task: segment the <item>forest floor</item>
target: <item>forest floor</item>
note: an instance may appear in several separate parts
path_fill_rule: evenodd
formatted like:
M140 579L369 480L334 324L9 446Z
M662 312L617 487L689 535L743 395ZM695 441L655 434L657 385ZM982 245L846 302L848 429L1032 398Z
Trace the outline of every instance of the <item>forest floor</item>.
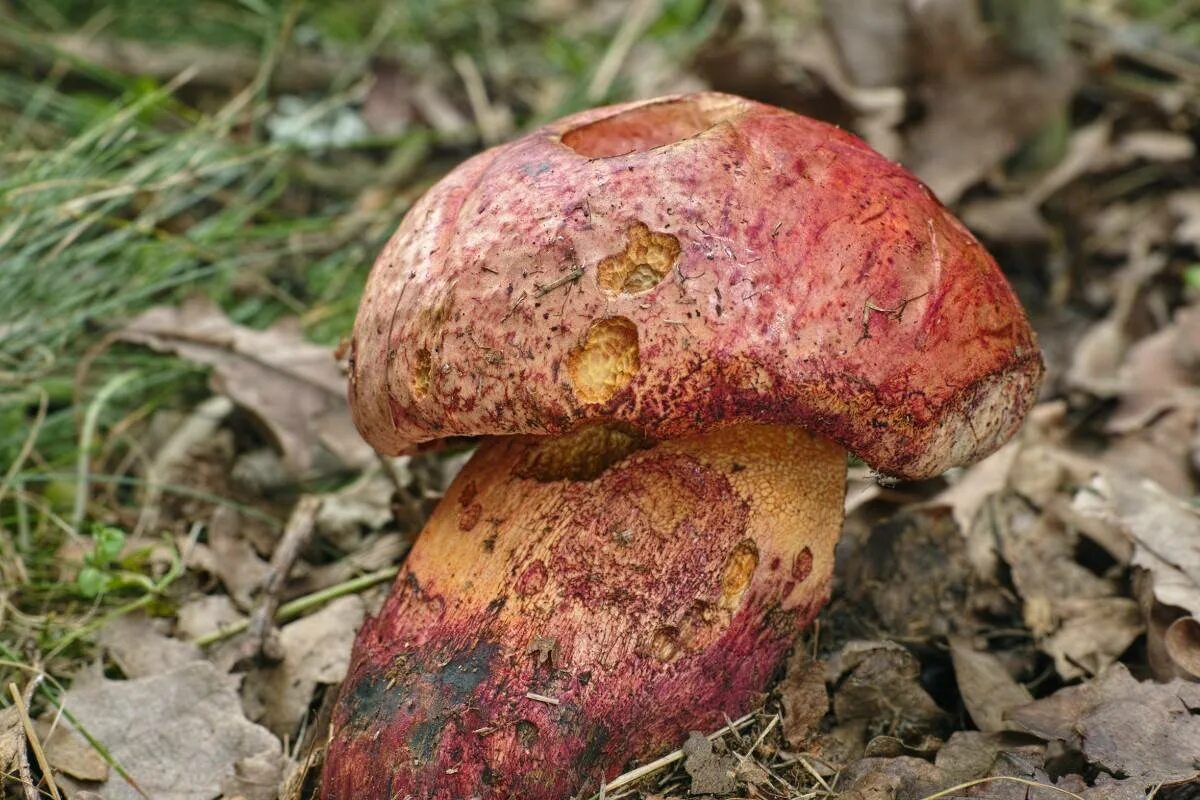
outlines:
M120 4L0 0L0 795L5 797L312 798L332 699L345 671L354 630L379 603L427 515L465 457L459 452L380 460L353 433L338 358L372 260L413 201L450 168L481 148L586 105L706 87L747 95L842 125L918 174L994 253L1031 315L1049 368L1040 401L1019 437L988 460L925 483L884 483L853 463L833 600L755 711L702 743L585 791L606 797L891 798L1200 798L1200 158L1200 4L1192 0L1101 0L1054 3L876 0L822 4L812 0L435 0L310 3L259 0Z

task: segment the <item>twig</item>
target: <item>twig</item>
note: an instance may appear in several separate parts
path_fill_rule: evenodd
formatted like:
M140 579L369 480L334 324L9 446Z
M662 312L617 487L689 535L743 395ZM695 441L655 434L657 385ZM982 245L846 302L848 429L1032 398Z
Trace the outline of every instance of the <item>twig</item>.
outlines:
M39 739L28 714L28 707L34 691L41 680L41 676L37 675L27 684L24 694L19 691L15 683L9 683L9 689L17 709L30 747L33 751L51 795L56 800L61 800L50 766L47 760ZM22 779L27 797L37 798L37 787L33 784L26 755L22 762Z
M506 313L502 319L502 321L506 321L520 306L528 296L528 292L522 291L522 293L514 304Z
M660 758L622 774L603 786L601 792L608 793L635 782L684 758L684 753L682 749L678 749ZM708 735L708 740L713 741L750 723L756 717L756 712L751 712ZM592 796L591 800L597 800L601 797L601 793Z
M743 761L753 755L753 754L769 734L780 721L780 715L776 713L765 727L746 752L746 753L739 758Z
M1084 800L1080 795L1050 784L1045 784L1022 778L1010 776L990 776L958 784L922 798L920 800L938 800L942 798L949 797L952 793L991 782L1011 782L1030 787L1053 791L1076 800Z
M532 700L556 706L560 704L560 700L556 698L544 695L530 691L525 694L525 698Z
M576 266L572 271L549 283L542 286L537 286L535 292L535 296L539 298L565 285L576 281L583 276L585 270L580 266Z
M260 656L274 657L275 653L271 652L268 640L274 628L275 618L279 605L282 588L300 552L308 543L314 530L317 515L323 503L323 498L316 495L304 495L297 503L285 528L283 535L272 556L269 571L264 582L263 594L247 625L248 636L241 648L241 657L245 659L256 659Z
M877 305L869 298L864 302L862 322L862 334L859 341L871 338L869 326L871 312L881 313L886 317L898 322L901 320L903 313L910 303L929 294L928 290L917 295L903 299L895 308L888 308Z
M85 514L88 492L88 479L91 445L96 432L101 411L108 400L137 375L133 372L124 372L113 376L103 385L87 408L81 432L76 474L76 489L71 524L73 530L79 534Z
M286 622L301 616L307 611L333 599L358 592L395 577L399 571L399 567L389 567L358 577L299 598L279 606L277 617L278 622ZM204 647L239 634L249 627L249 620L242 620L234 624L201 636L193 641L197 646Z

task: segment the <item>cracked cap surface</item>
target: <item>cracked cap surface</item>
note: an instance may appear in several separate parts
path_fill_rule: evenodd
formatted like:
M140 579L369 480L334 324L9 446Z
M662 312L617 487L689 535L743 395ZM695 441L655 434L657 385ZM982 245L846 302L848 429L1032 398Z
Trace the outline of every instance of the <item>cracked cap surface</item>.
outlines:
M698 93L588 110L481 153L452 171L418 201L375 263L356 322L352 348L351 406L363 437L383 453L401 453L422 442L457 435L565 433L589 422L618 421L652 439L674 438L747 421L798 424L843 446L883 473L917 479L986 456L1011 435L1034 400L1043 368L1033 332L1012 290L989 254L916 178L845 131L777 108L720 93Z

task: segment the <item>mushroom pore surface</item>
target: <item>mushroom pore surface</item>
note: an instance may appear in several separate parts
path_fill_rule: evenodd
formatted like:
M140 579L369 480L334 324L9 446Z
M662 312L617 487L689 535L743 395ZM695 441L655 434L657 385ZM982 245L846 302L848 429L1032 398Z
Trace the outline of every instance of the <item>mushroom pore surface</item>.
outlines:
M335 714L322 785L325 800L504 798L561 800L616 776L630 759L646 759L678 746L688 730L715 728L747 711L786 651L827 600L844 496L845 451L792 425L742 424L654 444L626 430L599 425L562 438L506 437L485 441L453 483L414 546L384 608L361 629Z

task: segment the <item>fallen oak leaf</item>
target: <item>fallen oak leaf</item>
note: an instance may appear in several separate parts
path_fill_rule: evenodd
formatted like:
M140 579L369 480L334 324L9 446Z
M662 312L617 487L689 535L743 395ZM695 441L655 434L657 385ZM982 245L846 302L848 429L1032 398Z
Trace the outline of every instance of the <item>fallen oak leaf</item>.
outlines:
M1193 508L1152 481L1124 479L1112 473L1098 473L1086 488L1076 494L1073 506L1082 513L1092 515L1116 525L1134 544L1133 565L1147 570L1153 575L1153 591L1155 599L1162 604L1182 608L1194 616L1200 616L1200 516Z
M118 618L106 624L97 632L97 643L104 648L126 677L132 679L167 672L203 658L198 647L188 641L167 635L158 628L161 621L140 613L133 613Z
M959 689L965 706L972 720L982 732L996 732L1014 729L1014 725L1005 721L1004 714L1008 709L1029 703L1034 699L1027 689L1011 677L1001 660L989 652L976 650L969 639L962 637L950 637L951 657Z
M160 800L208 800L221 794L223 785L236 777L236 763L257 756L268 758L281 754L281 743L265 729L246 720L237 693L238 677L224 674L209 662L198 661L167 673L126 681L110 680L97 673L80 675L63 699L63 706L140 786L142 793L118 776L110 776L100 791L105 800L141 800L145 795Z
M306 341L294 320L285 320L264 331L235 324L216 305L204 300L192 300L179 307L155 307L138 316L117 334L119 339L177 355L187 360L212 367L213 390L226 395L257 418L269 432L282 453L286 466L296 479L320 473L330 460L348 468L362 468L374 460L373 452L356 434L346 401L346 382L331 349Z
M1123 664L1116 664L1092 682L1062 689L1050 696L1011 710L1007 717L1027 731L1047 740L1060 740L1081 753L1090 762L1113 774L1141 780L1145 785L1182 783L1200 779L1196 756L1200 751L1200 686L1177 679L1167 683L1141 682L1134 679Z

